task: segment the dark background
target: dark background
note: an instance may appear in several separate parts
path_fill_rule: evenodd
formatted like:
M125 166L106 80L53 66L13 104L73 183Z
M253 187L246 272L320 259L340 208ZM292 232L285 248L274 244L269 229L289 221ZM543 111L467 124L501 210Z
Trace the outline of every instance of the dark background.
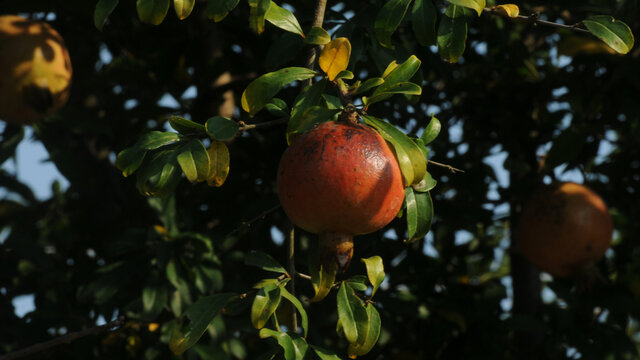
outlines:
M582 53L560 56L562 40L577 35L552 28L508 21L486 14L470 17L468 46L458 65L443 62L434 48L419 47L406 21L394 35L395 51L380 48L373 37L373 21L383 2L329 1L324 27L349 38L353 46L350 68L359 79L379 75L391 60L403 61L412 53L422 60L423 95L412 104L400 95L372 107L368 113L387 119L412 134L420 134L432 111L443 123L443 132L431 146L431 159L465 170L455 175L442 168L428 168L439 184L432 192L436 216L430 233L424 240L408 245L401 242L407 228L403 220L396 220L384 231L357 238L355 260L347 275L366 273L358 258L381 254L389 278L376 297L384 328L378 344L365 359L637 359L640 320L640 207L640 73L638 48L625 56ZM243 1L222 23L207 20L204 2L197 2L193 15L180 22L171 9L160 27L139 23L134 1L121 1L101 33L93 25L94 0L0 1L0 13L18 13L39 19L49 15L70 51L74 72L70 101L62 110L34 127L34 136L46 146L52 162L70 183L69 189L55 191L51 199L40 201L8 171L0 170L0 231L0 352L8 352L91 326L101 317L108 320L125 314L128 323L115 332L87 337L37 355L46 359L133 358L158 359L171 357L167 343L174 320L198 297L223 291L243 292L268 274L242 264L245 253L260 248L285 264L286 249L271 236L288 230L288 220L281 210L272 211L247 227L241 225L278 204L274 182L278 160L286 145L283 126L260 128L230 142L231 172L221 189L181 182L173 197L148 200L137 192L134 178L124 178L114 165L115 155L149 130L166 130L166 118L174 113L201 122L238 104L233 117L253 124L274 119L264 111L252 119L238 108L241 93L253 78L284 66L303 66L308 51L300 38L269 25L261 36L248 28L248 5ZM616 229L612 248L598 267L607 281L586 293L578 292L574 280L540 276L516 254L510 255L510 231L523 201L539 181L558 179L582 180L600 194L610 207ZM259 339L249 320L248 310L240 308L216 319L198 345L183 357L209 359L256 358L275 344ZM594 14L611 14L640 34L639 1L522 1L517 3L525 15L538 10L547 20L572 24ZM310 318L310 343L330 348L345 356L346 342L335 334L335 297L331 294L325 301L307 308ZM1 144L2 162L11 156L22 129L4 125ZM21 318L14 315L13 298L33 293L36 309ZM291 3L305 31L309 28L314 4L311 0ZM307 273L306 251L314 237L299 232L297 269ZM161 306L143 310L142 295L144 288L166 296ZM290 104L299 89L287 88L279 96ZM298 280L298 294L312 296L311 285ZM168 94L180 104L175 107L159 100ZM546 154L546 167L538 172L539 159ZM160 330L150 332L147 323L160 323Z

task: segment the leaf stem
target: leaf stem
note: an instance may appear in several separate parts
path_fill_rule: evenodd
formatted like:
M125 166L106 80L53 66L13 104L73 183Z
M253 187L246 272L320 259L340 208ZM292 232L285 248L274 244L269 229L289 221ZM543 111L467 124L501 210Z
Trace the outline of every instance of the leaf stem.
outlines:
M247 124L243 121L238 121L238 127L239 125L238 131L241 132L252 130L252 129L268 127L282 124L286 123L289 119L289 117L283 117L274 120L255 124Z
M543 25L551 27L565 29L577 32L590 33L590 31L579 27L582 24L580 23L569 25L557 23L545 20L539 19L539 14L533 14L528 16L520 15L512 18L497 11L496 8L484 8L483 11L489 13L493 15L499 16L510 19L516 19L525 20L531 23Z
M296 296L295 281L296 272L295 267L295 228L293 224L294 223L290 223L290 229L288 243L289 243L288 260L288 269L291 279L289 283L290 287L289 290L291 294L295 297ZM297 319L297 311L294 304L292 302L290 305L292 313L292 331L296 334L298 330Z
M437 162L430 160L428 160L428 163L436 166L446 168L452 173L456 173L461 172L459 173L464 173L464 170L459 169L454 167L453 166Z

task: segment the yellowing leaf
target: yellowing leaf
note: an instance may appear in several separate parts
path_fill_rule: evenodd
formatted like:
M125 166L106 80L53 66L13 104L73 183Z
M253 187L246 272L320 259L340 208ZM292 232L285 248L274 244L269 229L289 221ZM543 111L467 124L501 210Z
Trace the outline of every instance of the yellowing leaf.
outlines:
M513 4L502 4L504 5L499 5L495 7L496 12L509 17L514 18L518 17L519 13L519 8L517 5Z
M228 149L224 143L213 139L211 144L207 151L210 159L210 166L207 180L208 186L220 187L225 181L229 172L229 154Z
M347 38L336 38L326 45L319 59L319 66L327 75L330 81L333 81L340 72L347 69L351 51L351 44Z

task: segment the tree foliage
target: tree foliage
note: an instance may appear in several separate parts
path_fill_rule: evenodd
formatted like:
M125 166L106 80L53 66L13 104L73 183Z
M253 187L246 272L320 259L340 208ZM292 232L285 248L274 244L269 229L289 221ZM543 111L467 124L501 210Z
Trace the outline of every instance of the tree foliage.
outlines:
M623 359L640 357L640 247L637 203L640 199L640 129L638 55L633 36L640 28L639 1L526 1L513 4L465 0L448 1L410 0L329 2L321 27L314 23L316 2L144 0L34 0L26 2L0 2L0 13L15 13L48 21L62 35L71 55L74 74L69 104L33 128L34 137L46 147L51 161L70 183L67 189L54 184L52 198L40 199L6 166L0 172L0 347L6 353L124 315L126 324L113 331L90 336L39 354L47 358L87 359L96 357L160 359L178 355L190 359L343 358L357 356L374 359ZM355 259L346 273L331 278L314 264L315 236L296 229L294 267L288 264L290 223L279 206L275 186L277 163L287 144L319 122L337 118L343 110L359 115L394 147L407 189L402 215L381 232L357 237ZM615 228L613 247L597 266L604 280L582 290L573 279L552 278L523 261L509 237L525 199L540 182L568 179L584 182L601 195L611 209ZM24 127L3 124L0 146L0 162L9 163L24 135ZM15 315L12 300L21 295L34 295L36 309L22 317ZM324 300L310 303L319 288L330 292ZM309 51L316 47L316 66L308 68ZM454 172L433 163L446 163L465 172Z

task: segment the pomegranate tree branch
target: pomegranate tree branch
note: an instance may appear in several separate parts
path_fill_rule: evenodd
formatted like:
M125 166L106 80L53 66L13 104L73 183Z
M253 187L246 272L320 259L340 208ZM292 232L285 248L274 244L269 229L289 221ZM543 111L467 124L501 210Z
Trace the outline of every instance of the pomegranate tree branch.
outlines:
M288 260L288 269L291 279L289 284L290 286L290 292L294 297L296 296L295 283L296 272L295 267L295 226L290 222L290 229L288 243L289 243ZM293 303L290 303L292 314L292 329L295 334L298 330L297 321L297 314L296 309Z
M514 17L510 17L494 8L484 8L483 11L489 13L493 15L504 17L510 19L518 19L526 21L537 25L538 24L551 27L570 30L575 32L590 33L590 31L579 27L580 23L570 25L562 24L544 20L538 18L539 14L533 14L528 16L520 15Z
M446 168L452 173L457 173L459 172L464 173L464 170L458 169L450 165L445 164L437 162L430 160L428 160L428 163L436 166Z
M238 121L238 125L239 127L238 129L240 132L247 131L258 128L263 128L282 124L286 123L289 119L289 117L283 117L273 120L259 123L255 124L247 124L243 121Z
M240 231L249 227L255 222L264 218L271 213L279 209L281 205L279 204L278 204L264 211L255 217L248 221L243 221L238 227L233 230L226 236L227 238L234 235Z
M322 27L324 21L324 17L327 3L327 0L317 0L314 12L314 16L313 21L311 25L313 27ZM314 68L314 63L318 52L320 48L315 46L310 48L307 58L305 66L313 71ZM310 78L306 84L311 85L312 80Z
M111 331L113 328L118 327L124 324L124 317L122 316L117 319L106 324L63 335L54 339L30 346L29 347L0 356L0 360L12 360L27 357L65 343L70 343L78 339L91 335L97 334L106 331Z

